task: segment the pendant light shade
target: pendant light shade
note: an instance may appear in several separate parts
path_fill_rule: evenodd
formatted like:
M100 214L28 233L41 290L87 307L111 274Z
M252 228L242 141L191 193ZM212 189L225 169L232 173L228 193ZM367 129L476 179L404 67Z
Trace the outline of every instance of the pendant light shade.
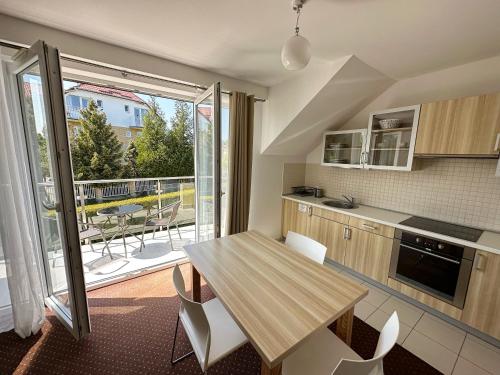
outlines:
M281 55L281 60L284 67L288 70L299 70L304 68L308 64L311 57L311 47L309 41L299 34L299 20L302 8L306 0L292 0L292 8L297 14L295 29L295 35L294 35L287 39L282 48Z
M311 56L311 49L310 44L308 40L302 36L297 34L292 36L287 40L283 46L281 53L281 60L284 67L288 70L298 70L302 69L309 63Z

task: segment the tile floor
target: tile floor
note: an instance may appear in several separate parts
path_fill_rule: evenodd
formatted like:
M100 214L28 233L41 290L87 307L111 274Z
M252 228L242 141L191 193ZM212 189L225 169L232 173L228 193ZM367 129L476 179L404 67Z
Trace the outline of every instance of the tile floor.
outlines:
M461 375L500 375L500 348L495 347L488 343L401 299L341 269L336 270L356 280L369 288L369 293L367 297L355 306L355 314L358 318L380 331L392 312L397 310L400 320L400 332L398 343L411 352L444 374Z

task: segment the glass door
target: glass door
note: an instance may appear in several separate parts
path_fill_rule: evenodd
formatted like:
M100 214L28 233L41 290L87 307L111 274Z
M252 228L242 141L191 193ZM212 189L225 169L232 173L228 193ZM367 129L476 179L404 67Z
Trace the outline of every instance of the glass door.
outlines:
M221 207L220 203L221 191L220 155L221 151L221 117L220 106L221 100L220 83L216 83L198 97L195 103L195 158L196 212L196 241L198 242L220 237L221 229Z
M353 168L363 168L363 154L365 145L366 129L357 129L359 130L335 131L328 132L324 134L323 147L323 156L322 163L323 165Z
M367 144L366 149L368 156L365 161L368 168L375 169L402 170L411 170L418 123L420 106L416 106L392 109L371 113L370 115Z
M60 320L78 340L90 332L90 328L83 270L80 249L79 234L75 204L74 188L65 114L63 89L59 61L59 51L39 40L28 50L22 50L15 58L16 65L15 74L21 109L32 185L34 210L37 223L46 281L46 303L55 313Z

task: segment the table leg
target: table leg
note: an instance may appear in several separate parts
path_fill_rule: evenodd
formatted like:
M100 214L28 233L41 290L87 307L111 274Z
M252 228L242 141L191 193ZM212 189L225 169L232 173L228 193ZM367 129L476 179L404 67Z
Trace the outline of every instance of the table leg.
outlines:
M354 307L344 313L341 317L337 319L336 331L336 335L341 339L348 345L351 346L352 330L353 326L354 312Z
M193 301L197 302L201 302L201 281L200 274L192 264L191 270L192 272L192 297Z
M263 360L261 363L261 375L281 375L282 373L282 365L281 363L272 368L272 369L268 367L268 366Z

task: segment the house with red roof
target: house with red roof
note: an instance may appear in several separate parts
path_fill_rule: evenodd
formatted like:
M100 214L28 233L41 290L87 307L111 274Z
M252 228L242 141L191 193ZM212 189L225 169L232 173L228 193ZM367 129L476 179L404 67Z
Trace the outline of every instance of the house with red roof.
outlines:
M81 109L86 108L92 99L99 107L106 114L107 122L111 124L114 131L124 148L141 133L143 126L143 118L148 109L148 104L133 92L90 84L84 83L75 86L65 90L66 111L68 127L72 136L76 136L81 129L80 118L80 113Z

